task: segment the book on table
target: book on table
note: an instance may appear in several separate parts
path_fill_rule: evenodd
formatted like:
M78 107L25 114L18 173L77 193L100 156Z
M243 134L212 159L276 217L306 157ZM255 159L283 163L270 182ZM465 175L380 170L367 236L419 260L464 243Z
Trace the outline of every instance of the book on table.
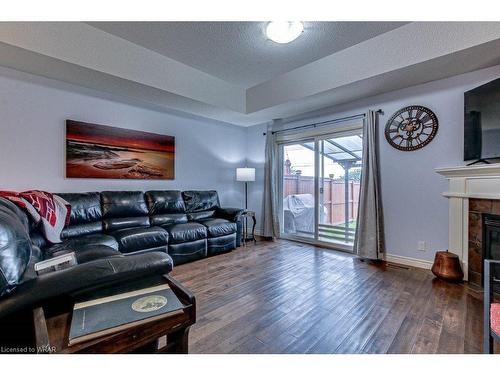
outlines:
M69 346L121 331L135 326L167 317L181 312L184 306L167 284L156 286L82 302L75 303L71 323L69 337Z

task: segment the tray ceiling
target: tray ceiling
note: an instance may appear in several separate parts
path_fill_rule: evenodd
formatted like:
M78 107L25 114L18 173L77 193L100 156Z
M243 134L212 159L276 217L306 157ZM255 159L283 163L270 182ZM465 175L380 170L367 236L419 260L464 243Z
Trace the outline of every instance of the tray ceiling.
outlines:
M148 107L243 126L249 126L280 118L285 118L387 92L500 64L500 22L414 22L410 23L338 22L305 22L305 34L286 46L267 41L263 34L265 22L107 23L55 22L0 22L0 66L46 79L100 92L114 99Z

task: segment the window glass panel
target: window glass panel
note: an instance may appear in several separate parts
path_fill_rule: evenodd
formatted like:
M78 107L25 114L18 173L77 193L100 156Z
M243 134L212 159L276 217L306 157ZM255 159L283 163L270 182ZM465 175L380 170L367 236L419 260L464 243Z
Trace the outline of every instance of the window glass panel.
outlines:
M305 143L283 145L283 179L282 184L283 196L282 229L284 234L313 239L315 236L315 151L314 142L309 142Z

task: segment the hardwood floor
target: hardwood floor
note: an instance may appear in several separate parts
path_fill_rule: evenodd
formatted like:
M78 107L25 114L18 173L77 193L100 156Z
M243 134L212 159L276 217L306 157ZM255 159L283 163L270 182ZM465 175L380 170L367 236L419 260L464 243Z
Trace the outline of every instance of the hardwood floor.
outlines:
M451 284L435 279L429 271L390 265L373 265L348 254L287 241L263 242L245 247L241 247L230 253L175 267L172 275L195 293L198 305L198 318L190 333L190 353L482 353L482 302L469 292L467 286Z

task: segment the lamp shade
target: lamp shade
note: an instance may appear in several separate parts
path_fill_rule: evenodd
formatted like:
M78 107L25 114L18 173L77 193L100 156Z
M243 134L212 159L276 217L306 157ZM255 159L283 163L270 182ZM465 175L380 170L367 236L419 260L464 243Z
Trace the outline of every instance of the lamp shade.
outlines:
M250 182L255 181L255 168L237 168L236 171L236 179L237 181Z

